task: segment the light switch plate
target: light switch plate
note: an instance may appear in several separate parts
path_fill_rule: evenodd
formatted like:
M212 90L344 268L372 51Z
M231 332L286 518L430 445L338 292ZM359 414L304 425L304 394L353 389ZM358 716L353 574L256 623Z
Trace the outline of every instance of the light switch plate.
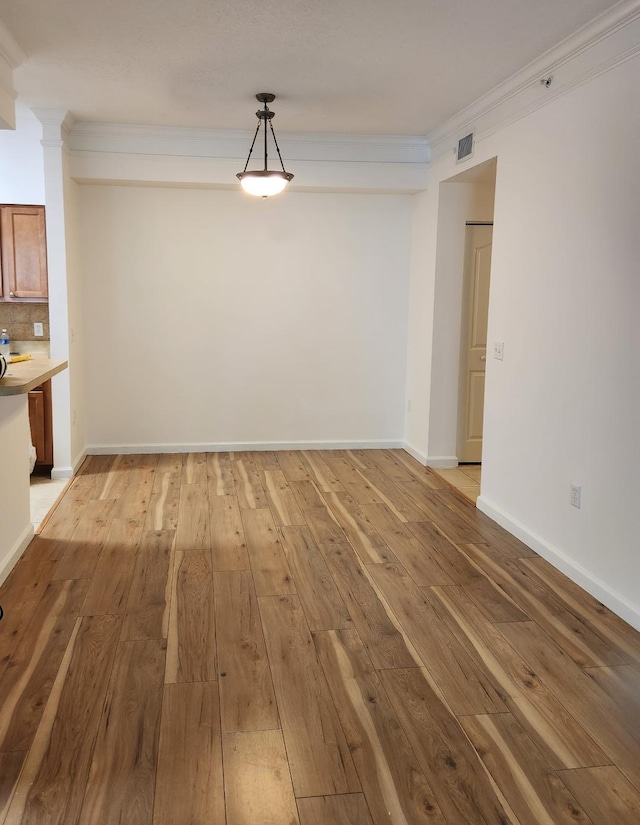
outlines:
M43 323L39 322L35 322L33 325L34 331L34 336L40 337L44 335L43 328Z
M579 510L581 507L581 487L573 484L571 486L570 501L571 505Z
M494 359L500 360L504 359L504 342L494 342L493 349L493 355Z

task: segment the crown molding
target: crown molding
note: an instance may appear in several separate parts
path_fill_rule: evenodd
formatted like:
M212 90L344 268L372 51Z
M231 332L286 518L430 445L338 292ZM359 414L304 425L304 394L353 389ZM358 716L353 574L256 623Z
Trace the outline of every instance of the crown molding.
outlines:
M72 151L70 155L70 175L78 183L89 184L155 186L217 188L238 190L236 177L239 167L237 158L184 155L158 155L123 153ZM426 188L428 181L428 164L400 163L334 162L330 161L299 160L291 167L296 176L289 186L292 191L371 193L380 194L413 194Z
M210 157L245 160L254 132L246 130L210 130L155 126L81 122L76 122L70 131L69 142L70 149L75 152L100 152L148 155ZM331 134L327 133L296 133L278 132L278 140L283 156L287 162L305 160L342 162L429 163L429 150L426 138L421 136Z
M640 0L624 0L578 30L506 80L427 134L427 140L433 160L455 148L458 139L474 125L478 141L537 109L579 85L609 70L640 53ZM541 79L551 75L554 79L549 89L541 85Z
M73 116L66 109L52 108L35 106L30 109L36 117L43 125L61 128L68 132L72 129L74 122Z
M65 109L49 108L36 106L31 109L36 118L42 123L43 131L42 146L48 148L67 148L68 145L69 135L74 123L73 116Z
M1 128L7 128L14 129L16 118L16 104L17 94L13 86L13 74L11 69L0 55L0 119L6 124Z
M26 61L28 55L20 46L2 20L0 20L0 55L9 65L13 70Z
M17 96L13 83L13 70L25 60L27 56L15 40L5 24L0 19L0 129L15 129L16 123L16 108L15 103Z

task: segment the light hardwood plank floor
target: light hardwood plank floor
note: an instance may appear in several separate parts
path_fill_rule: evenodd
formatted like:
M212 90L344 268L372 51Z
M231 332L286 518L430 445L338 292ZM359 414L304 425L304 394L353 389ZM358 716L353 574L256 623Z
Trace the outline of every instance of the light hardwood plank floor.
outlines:
M434 474L401 450L333 450L141 456L89 457L0 590L5 617L0 626L0 825L241 825L418 825L622 825L640 822L640 634L485 516L465 497L480 479L477 467Z

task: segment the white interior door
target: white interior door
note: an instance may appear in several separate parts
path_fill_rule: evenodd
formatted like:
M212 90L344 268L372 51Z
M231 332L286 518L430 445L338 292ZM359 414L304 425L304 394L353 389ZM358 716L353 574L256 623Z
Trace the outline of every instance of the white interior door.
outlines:
M466 233L462 338L460 427L458 451L458 460L462 462L481 462L482 444L485 371L487 345L487 328L493 225L468 225Z

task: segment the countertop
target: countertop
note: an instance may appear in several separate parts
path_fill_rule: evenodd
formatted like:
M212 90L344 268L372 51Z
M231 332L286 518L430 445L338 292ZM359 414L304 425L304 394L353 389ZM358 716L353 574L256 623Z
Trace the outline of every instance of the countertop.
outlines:
M38 386L53 376L67 368L68 362L64 360L55 360L47 358L34 358L30 360L8 365L6 374L0 381L0 396L9 396L23 394Z

